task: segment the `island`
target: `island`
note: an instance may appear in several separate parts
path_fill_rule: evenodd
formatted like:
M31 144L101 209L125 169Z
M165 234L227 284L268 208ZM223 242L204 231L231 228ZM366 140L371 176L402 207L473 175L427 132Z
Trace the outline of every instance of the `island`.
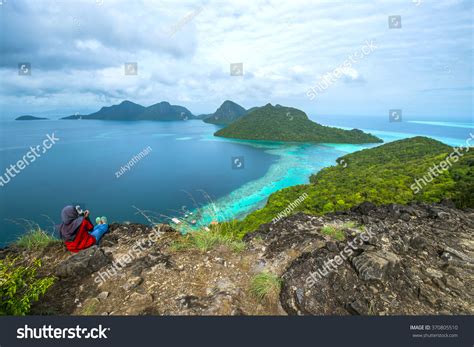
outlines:
M15 120L25 121L36 120L48 120L48 118L32 116L33 115L24 115L16 118Z
M247 233L258 229L261 225L281 217L282 206L288 206L295 201L299 201L290 214L301 212L318 215L351 209L360 204L369 202L376 205L391 204L395 203L406 205L416 202L431 203L439 203L446 199L452 201L456 207L462 209L474 207L474 151L464 150L453 160L449 159L453 152L456 156L455 148L428 137L419 136L391 142L345 155L336 160L337 165L325 168L310 176L310 183L286 188L272 194L264 207L249 214L243 220L232 224L232 232L242 237ZM439 162L445 158L451 160L451 166L441 175L433 175L430 171L434 164Z
M322 125L312 121L308 117L304 112L295 108L278 105L268 104L262 107L255 108L250 112L226 127L217 131L214 135L220 137L250 140L261 140L272 141L295 142L336 143L350 143L354 144L371 143L381 143L383 140L371 134L365 133L359 129L346 130Z
M146 107L126 100L117 105L102 107L99 111L86 115L82 115L78 114L61 118L65 120L86 120L90 119L99 120L124 120L128 121L143 120L171 121L180 120L187 120L195 118L191 112L183 106L173 105L165 101Z
M208 117L204 119L204 122L219 125L228 125L239 119L247 113L246 109L234 102L227 99L215 112Z

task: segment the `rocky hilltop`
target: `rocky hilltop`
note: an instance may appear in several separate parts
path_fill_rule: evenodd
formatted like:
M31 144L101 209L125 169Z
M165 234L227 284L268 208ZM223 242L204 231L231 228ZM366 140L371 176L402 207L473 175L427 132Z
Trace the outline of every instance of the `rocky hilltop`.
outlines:
M233 122L242 117L247 111L247 110L238 104L230 100L226 100L214 113L204 119L204 122L219 125L228 125Z
M474 270L474 213L472 209L460 210L447 201L440 204L383 205L378 207L370 203L364 203L347 211L316 216L299 213L262 226L244 237L244 247L237 251L221 245L204 251L175 247L184 237L167 225L151 227L138 224L111 224L111 230L98 245L74 255L67 252L61 243L55 243L43 249L29 250L11 246L0 251L0 258L10 255L26 263L36 258L42 259L41 275L56 275L56 282L32 309L32 314L99 315L296 315L393 315L474 314L473 280ZM275 274L281 280L281 290L272 300L257 298L250 289L252 278L261 273Z
M100 120L111 120L134 121L142 120L165 121L178 121L193 119L194 117L190 111L183 106L175 105L171 105L169 102L163 101L147 107L125 100L119 104L110 106L102 107L99 111L86 115L82 115L78 114L61 118L67 120L85 120L89 119Z
M260 236L269 245L264 256L269 259L277 259L280 255L280 247L301 250L301 254L286 267L282 274L283 285L279 300L287 314L324 315L401 315L472 314L474 310L473 276L474 272L474 211L462 211L447 203L434 205L414 204L406 206L393 204L377 207L370 203L365 203L345 212L319 217L298 214L281 221L274 226L267 225L248 237ZM345 240L330 240L320 232L324 224L341 223L355 223L363 228L351 227L343 229ZM311 274L323 269L326 264L326 276L314 276L316 280L311 281ZM338 265L336 257L348 254L346 246L354 252ZM333 266L328 265L332 260Z

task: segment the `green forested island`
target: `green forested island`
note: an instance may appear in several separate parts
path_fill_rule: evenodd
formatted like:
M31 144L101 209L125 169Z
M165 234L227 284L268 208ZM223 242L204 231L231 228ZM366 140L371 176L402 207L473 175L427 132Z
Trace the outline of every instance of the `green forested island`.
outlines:
M458 156L458 161L451 160L452 166L436 176L429 174L429 170L443 161L454 152L453 148L438 141L424 137L414 137L385 144L375 148L367 149L346 155L338 159L339 165L326 168L311 176L309 184L290 187L276 192L270 196L265 207L250 214L241 221L234 221L232 227L236 235L242 236L250 231L256 230L261 224L268 223L293 202L306 192L307 196L291 213L301 211L308 214L322 214L347 209L366 201L371 202L377 205L392 203L406 204L413 201L438 202L444 199L450 199L460 208L474 208L474 150L461 150L462 156ZM419 182L424 176L432 182L420 183L422 189L418 191L411 188L417 178Z
M335 143L379 143L384 141L374 135L368 134L356 129L350 130L345 130L321 125L310 120L304 112L295 108L268 104L251 111L226 127L218 131L213 135L228 138L256 140L300 142Z

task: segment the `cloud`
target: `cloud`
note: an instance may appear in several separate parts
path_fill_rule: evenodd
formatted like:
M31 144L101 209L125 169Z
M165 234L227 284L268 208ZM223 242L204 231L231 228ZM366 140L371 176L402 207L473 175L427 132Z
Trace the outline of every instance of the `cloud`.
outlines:
M342 72L342 75L341 80L346 83L350 83L357 82L361 83L362 82L366 82L365 80L359 72L355 69L351 67L343 67L338 69Z
M182 103L195 113L210 113L225 99L237 100L246 107L272 102L300 107L307 112L342 113L383 113L395 103L401 108L408 103L418 112L428 113L442 104L454 112L469 112L472 107L468 97L451 98L447 90L472 84L472 2L468 0L430 2L425 0L418 6L410 2L387 1L380 5L367 0L352 3L302 0L292 2L271 0L206 0L202 1L142 0L80 0L68 3L57 0L29 1L17 0L2 4L0 79L0 107L10 118L14 114L48 112L53 109L63 113L93 111L101 106L127 99L147 105L163 100ZM378 49L343 71L342 83L335 83L316 104L307 98L306 91L321 76L339 66L354 52L360 49L367 40L376 40ZM402 29L388 30L387 17L390 13L402 15ZM17 69L19 62L31 62L32 76L19 76ZM138 62L138 76L125 76L124 62ZM230 76L230 63L243 63L244 76ZM421 93L427 89L437 90L432 93ZM416 106L412 101L415 94L417 98Z
M2 17L3 25L2 47L3 55L0 66L8 68L14 66L20 61L31 61L39 69L49 70L66 69L94 69L115 66L128 57L136 56L137 52L168 56L178 59L188 54L194 47L191 36L172 41L165 31L172 19L158 7L144 7L144 3L127 1L105 1L101 6L93 1L81 0L67 3L54 0L48 0L40 2L30 2L20 0L6 3L1 10L5 12ZM146 9L146 15L141 14ZM161 18L158 23L155 18Z

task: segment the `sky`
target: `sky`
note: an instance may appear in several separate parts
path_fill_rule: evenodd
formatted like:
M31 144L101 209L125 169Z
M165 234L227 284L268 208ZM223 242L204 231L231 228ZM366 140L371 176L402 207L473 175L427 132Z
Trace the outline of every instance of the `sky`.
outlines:
M213 113L224 100L230 99L246 108L272 103L300 108L310 115L385 115L392 109L402 109L404 114L417 119L473 119L473 0L362 0L358 1L274 0L187 1L165 0L148 1L112 0L0 0L0 31L1 48L0 71L0 119L10 119L25 114L55 116L91 113L103 107L129 100L147 106L163 101L187 107L194 114ZM125 74L125 63L136 63L137 74ZM235 66L231 75L231 64L240 64Z

